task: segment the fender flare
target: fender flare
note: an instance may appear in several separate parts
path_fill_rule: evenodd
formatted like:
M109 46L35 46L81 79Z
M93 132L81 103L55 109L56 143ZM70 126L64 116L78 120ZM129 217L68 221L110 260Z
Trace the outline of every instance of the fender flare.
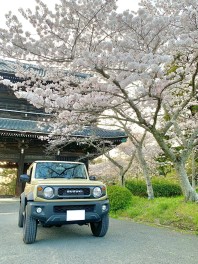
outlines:
M27 203L24 191L22 194L21 192L20 199L20 205L23 210L22 211L26 210L25 209L25 207Z
M34 200L33 193L34 192L29 192L31 193L28 193L27 197L27 201L33 201Z

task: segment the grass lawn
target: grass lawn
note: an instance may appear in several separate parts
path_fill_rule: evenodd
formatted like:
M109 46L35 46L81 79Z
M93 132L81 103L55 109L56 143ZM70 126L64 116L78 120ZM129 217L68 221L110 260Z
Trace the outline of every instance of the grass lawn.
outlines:
M184 197L164 198L156 198L153 200L147 200L149 199L133 196L130 204L127 209L115 212L111 212L111 217L120 218L126 218L131 219L136 222L140 222L152 224L157 225L169 226L169 227L186 231L190 231L194 233L198 234L198 204L190 202L184 202Z

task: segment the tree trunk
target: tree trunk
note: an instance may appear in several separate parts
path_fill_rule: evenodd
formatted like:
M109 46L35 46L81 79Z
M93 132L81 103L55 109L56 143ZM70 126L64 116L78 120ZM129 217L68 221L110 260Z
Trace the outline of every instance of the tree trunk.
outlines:
M195 191L196 187L196 178L195 163L195 151L193 148L192 153L192 187Z
M148 199L154 199L154 194L152 184L149 173L148 167L145 159L144 158L141 147L137 147L137 152L138 158L142 168L143 173L146 183L147 189Z
M185 202L186 201L198 202L198 193L193 189L191 185L186 171L185 164L184 160L186 160L185 152L183 152L183 154L184 158L182 160L182 154L179 155L181 156L176 155L170 147L165 143L164 139L161 134L157 133L157 131L156 130L152 130L151 132L155 138L161 148L167 156L172 161L178 175L183 194L185 198Z
M124 169L122 168L120 168L120 185L124 187L125 187L125 176Z
M119 171L119 184L124 187L125 187L125 175L131 166L133 161L135 157L135 150L131 157L129 162L126 168L125 168L114 159L107 153L104 153L104 154L109 160L113 164L117 167L118 167Z
M174 165L179 177L183 193L184 197L185 197L185 201L189 201L196 202L194 201L198 202L198 193L192 187L188 178L188 175L187 175L184 162L182 160L174 162Z

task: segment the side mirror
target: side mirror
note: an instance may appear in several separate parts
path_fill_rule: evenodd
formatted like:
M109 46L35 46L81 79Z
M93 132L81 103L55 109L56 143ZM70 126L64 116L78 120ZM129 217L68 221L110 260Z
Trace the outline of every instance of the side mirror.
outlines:
M95 181L96 179L96 177L94 176L89 176L89 179Z
M30 176L27 175L27 174L24 174L20 175L20 181L23 182L30 182Z

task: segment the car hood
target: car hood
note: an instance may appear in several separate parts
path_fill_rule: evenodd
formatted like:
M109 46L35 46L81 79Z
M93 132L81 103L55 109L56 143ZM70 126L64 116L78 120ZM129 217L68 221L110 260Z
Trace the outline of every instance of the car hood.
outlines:
M55 186L59 185L80 186L85 185L94 186L105 185L102 182L98 181L92 181L88 179L72 179L54 178L52 179L36 179L32 181L32 184L39 185L55 185Z

